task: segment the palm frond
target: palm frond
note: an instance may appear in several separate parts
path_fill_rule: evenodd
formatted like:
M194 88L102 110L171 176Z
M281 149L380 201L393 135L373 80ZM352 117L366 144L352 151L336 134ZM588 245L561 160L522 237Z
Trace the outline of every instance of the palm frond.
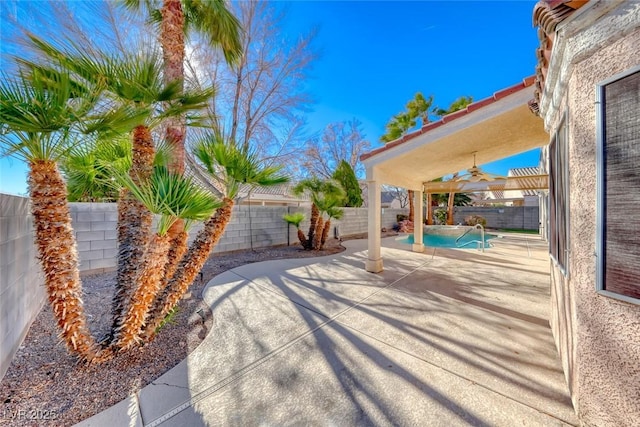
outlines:
M227 62L232 65L238 62L242 54L242 45L241 41L242 29L239 21L227 7L227 2L223 0L183 0L183 9L185 17L185 32L189 33L192 28L203 34L209 41L212 46L219 47L222 51Z
M13 77L3 75L0 87L0 121L3 125L0 134L0 143L3 149L3 154L18 157L28 161L43 160L51 160L56 161L64 155L75 142L74 137L78 130L78 125L95 105L97 98L89 87L86 90L89 96L78 98L78 86L70 74L63 71L48 73L45 79L39 79L37 74L29 76L25 72Z
M331 207L326 210L326 214L332 219L338 219L338 220L342 218L344 214L344 210L339 208L340 207Z
M264 167L256 154L242 149L231 143L225 142L221 135L211 134L199 140L194 147L194 155L203 165L212 179L223 186L226 190L226 196L230 198L236 198L241 184L247 184L255 186L267 186L280 184L288 182L289 178L280 174L282 167L276 166Z
M289 224L293 225L297 228L299 228L301 223L305 218L304 214L300 212L296 212L298 213L286 214L283 217L284 221L288 223Z
M212 214L214 210L222 206L222 202L216 199L207 191L197 185L190 179L181 175L169 172L165 166L156 166L149 180L141 185L137 185L128 174L112 171L118 183L126 188L150 211L161 216L158 226L158 234L162 236L166 233L174 222L178 219L184 219L190 222L207 220Z
M112 139L99 140L95 142L76 145L65 157L61 164L61 168L66 179L70 201L112 201L118 198L118 187L114 181L113 170L115 170L120 174L125 174L129 171L132 162L131 155L131 143L129 138L122 135Z
M103 52L96 49L89 53L73 48L60 49L32 35L30 38L35 47L48 57L59 62L60 66L82 81L104 88L104 92L116 106L112 106L104 113L105 117L95 124L102 126L106 124L122 123L118 130L138 124L144 124L152 128L161 123L165 118L180 116L190 112L205 110L214 92L213 88L193 90L183 92L181 80L165 83L163 76L163 63L161 53L156 50L137 52L133 54L115 54Z

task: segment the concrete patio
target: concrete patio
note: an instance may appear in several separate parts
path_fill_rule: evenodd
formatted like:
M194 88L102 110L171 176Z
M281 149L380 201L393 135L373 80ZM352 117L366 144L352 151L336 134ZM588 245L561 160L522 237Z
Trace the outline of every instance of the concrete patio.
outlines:
M212 279L203 296L213 311L214 327L199 347L180 364L130 398L79 424L85 426L138 425L188 426L211 425L251 426L256 425L400 425L404 426L449 425L504 426L578 425L549 328L549 265L547 245L536 236L512 235L495 241L488 251L425 248L425 253L410 252L411 246L399 243L393 238L383 239L384 272L375 274L364 271L367 240L346 241L346 252L322 258L271 261L238 267Z

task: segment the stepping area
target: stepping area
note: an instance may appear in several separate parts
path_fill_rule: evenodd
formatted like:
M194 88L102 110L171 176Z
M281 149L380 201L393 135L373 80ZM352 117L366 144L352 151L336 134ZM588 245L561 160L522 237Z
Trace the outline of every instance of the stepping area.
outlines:
M546 244L538 236L510 235L495 240L487 251L426 248L421 254L392 238L383 239L384 272L375 275L364 270L367 240L344 241L346 251L328 257L270 261L245 265L220 274L208 284L203 296L213 312L213 327L202 344L181 363L130 398L78 424L84 426L139 425L185 426L212 425L248 426L269 425L403 425L545 426L578 425L549 326L549 261Z

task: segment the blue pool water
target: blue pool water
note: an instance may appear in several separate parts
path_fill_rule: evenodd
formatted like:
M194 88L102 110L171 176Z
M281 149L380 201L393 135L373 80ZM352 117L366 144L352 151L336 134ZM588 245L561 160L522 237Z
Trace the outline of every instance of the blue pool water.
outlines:
M479 233L469 233L456 243L457 236L442 235L434 234L426 234L422 237L424 246L451 248L477 249L477 243L470 243L470 242L482 240ZM485 248L491 246L487 243L498 235L485 233ZM414 244L414 237L412 234L407 237L400 240L404 243L411 244Z

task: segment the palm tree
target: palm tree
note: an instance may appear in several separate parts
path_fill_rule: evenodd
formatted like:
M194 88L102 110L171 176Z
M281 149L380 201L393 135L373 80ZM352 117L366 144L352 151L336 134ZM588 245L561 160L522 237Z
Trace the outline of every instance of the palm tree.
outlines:
M51 58L57 58L65 68L84 81L93 84L102 84L105 90L102 102L109 106L121 106L137 113L135 126L132 135L132 163L129 174L135 184L140 185L149 179L152 173L155 154L152 130L168 118L183 116L187 112L204 109L213 94L213 89L183 92L181 80L164 84L160 56L152 51L134 55L111 55L95 49L92 55L70 49L60 50L51 44L32 36L31 41L42 53ZM118 211L118 264L116 290L113 303L113 330L118 330L133 294L134 286L138 279L145 252L148 248L151 237L152 213L125 188L119 196Z
M58 169L58 163L70 150L72 146L82 141L82 134L118 124L121 131L131 127L125 110L115 110L98 120L92 115L100 98L101 87L89 83L77 81L69 72L35 67L16 76L3 76L0 88L0 140L4 154L23 159L30 166L28 179L32 213L36 230L35 239L45 277L48 299L61 332L60 336L71 353L86 361L93 361L100 357L100 351L87 326L82 300L82 287L79 275L76 243L73 233L67 198L66 184Z
M337 217L341 217L343 212L339 207L344 197L344 192L340 185L333 181L325 181L321 192L312 196L313 203L317 206L321 214L315 232L313 242L313 249L318 251L322 249L327 238L331 222L331 218ZM325 222L323 215L329 215Z
M298 183L293 189L293 193L299 196L300 195L306 192L310 192L312 194L320 192L323 184L322 180L314 176ZM303 247L308 250L312 248L315 231L320 213L316 204L312 202L309 230L307 236L306 243Z
M325 223L324 229L322 234L321 243L320 249L322 249L327 240L330 229L331 223L331 219L341 219L345 211L335 206L327 209L326 213L328 217L327 221Z
M119 182L124 186L153 213L160 215L157 231L153 236L140 271L139 279L133 292L131 302L121 322L121 326L116 332L114 346L121 351L143 342L142 333L154 303L161 289L171 241L167 230L178 220L186 220L187 230L193 221L200 221L210 217L213 211L221 206L220 202L215 201L211 194L193 183L190 179L178 174L170 173L165 166L155 167L149 180L141 185L137 184L129 175L116 173Z
M177 268L158 298L156 298L150 320L146 328L146 337L151 338L164 318L183 296L210 255L223 233L231 217L234 201L242 184L261 186L279 185L288 181L287 177L279 174L281 167L273 166L262 166L256 154L239 148L235 144L224 141L220 133L205 135L194 146L194 155L200 162L222 195L222 204L204 224L203 228L198 234L180 261Z
M452 102L448 109L444 109L437 107L437 106L433 108L432 112L436 115L440 117L448 115L465 108L473 102L473 97L469 96L461 96ZM447 209L447 225L453 225L453 208L455 204L455 200L456 194L452 192L448 194ZM458 175L457 171L451 179L456 179Z
M305 250L318 249L322 248L322 237L325 224L322 213L327 211L327 209L335 208L341 203L345 196L344 191L340 185L334 181L330 180L322 180L316 177L312 177L301 181L292 189L295 194L300 195L306 192L310 194L312 202L310 224L308 235L304 246Z
M242 51L240 21L228 10L225 0L124 0L125 7L134 10L146 9L152 21L159 26L159 40L162 47L163 55L165 83L177 81L182 82L184 77L185 35L194 31L204 35L208 42L213 46L221 49L228 63L232 64L238 61ZM186 130L184 122L179 115L166 122L166 140L173 153L170 170L177 172L184 172L185 147L184 146Z
M283 218L287 223L296 227L297 231L297 235L302 247L306 247L307 243L306 237L300 227L301 222L305 219L304 214L300 212L296 213L283 215Z
M165 83L179 82L178 91L183 91L185 47L185 35L195 31L204 35L210 44L221 49L228 63L232 64L237 62L242 52L240 22L227 8L225 0L124 0L125 7L134 10L146 9L152 21L159 26L159 40L162 47L164 75ZM165 140L172 152L172 159L169 165L171 171L183 174L185 166L185 147L186 129L184 116L178 115L165 120ZM182 221L176 221L169 231L172 240L170 260L166 272L169 278L177 266L177 262L184 254L179 251L186 248L187 236Z
M454 222L453 213L455 197L456 192L451 192L448 194L447 209L447 222L446 220L447 225L453 225ZM452 180L456 180L458 176L457 172L452 175L451 181Z
M131 153L132 149L130 139L124 135L98 141L94 144L84 144L75 146L63 160L60 165L63 174L66 179L69 193L68 197L70 202L95 202L116 201L118 197L118 191L111 183L111 173L110 169L114 168L121 173L127 173L131 167L132 159ZM105 168L103 164L108 164L110 168Z
M429 208L431 211L431 205L440 206L447 205L446 216L446 225L453 225L453 214L454 206L465 206L471 204L471 198L467 195L463 193L458 193L450 192L452 193L429 194L428 200L430 200ZM443 177L432 180L435 182L439 182L443 181ZM458 175L456 172L449 180L454 180ZM432 223L432 216L428 222L430 226Z

